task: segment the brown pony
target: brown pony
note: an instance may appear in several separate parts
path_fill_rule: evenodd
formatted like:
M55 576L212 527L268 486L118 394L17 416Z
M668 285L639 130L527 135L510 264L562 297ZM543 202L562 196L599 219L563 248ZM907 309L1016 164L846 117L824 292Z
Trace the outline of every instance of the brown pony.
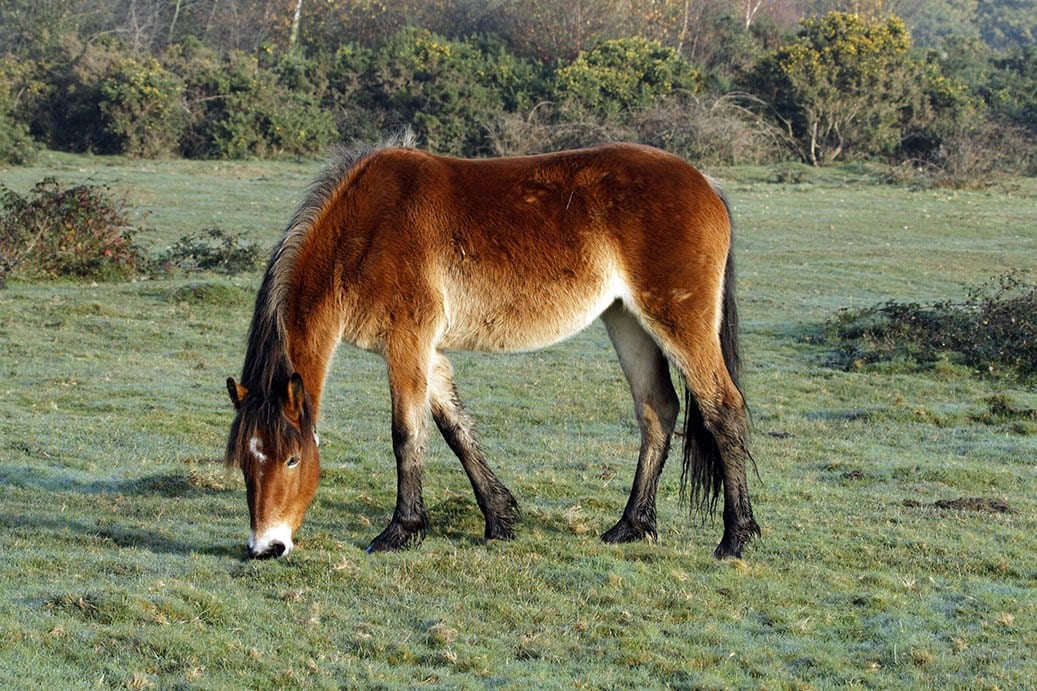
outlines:
M387 362L398 495L393 517L367 550L399 550L419 543L428 525L421 480L429 413L466 472L486 522L486 539L511 539L519 511L514 497L488 466L457 392L445 350L512 351L542 348L573 335L601 316L632 392L642 442L631 493L621 519L601 537L606 543L656 538L656 490L678 415L679 400L669 377L669 363L677 367L686 385L682 499L690 483L693 502L710 514L722 493L724 530L715 557L739 557L744 543L758 533L747 489L747 414L739 384L730 216L725 197L709 179L672 155L648 147L620 144L535 156L484 160L458 160L391 145L345 153L314 185L272 255L256 300L241 382L226 382L237 413L230 430L225 460L243 470L251 519L250 557L286 555L318 485L319 461L316 427L324 383L334 351L341 340L380 354Z

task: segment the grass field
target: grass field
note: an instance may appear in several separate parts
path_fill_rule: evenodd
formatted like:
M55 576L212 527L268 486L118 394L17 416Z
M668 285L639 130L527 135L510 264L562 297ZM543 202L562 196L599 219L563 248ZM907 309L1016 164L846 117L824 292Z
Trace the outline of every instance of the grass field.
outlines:
M735 209L747 394L755 419L753 449L761 478L750 483L763 535L738 563L710 559L721 526L689 519L677 500L678 470L672 462L660 487L660 543L605 546L596 537L619 517L630 484L638 440L626 386L601 325L557 348L511 356L455 354L458 386L477 419L492 463L525 510L514 543L482 544L482 520L459 465L440 440L433 443L425 483L432 533L416 552L370 556L361 551L389 518L395 492L384 365L371 355L342 347L322 406L322 486L289 559L261 562L243 560L248 523L242 480L219 465L231 413L223 381L238 372L258 274L232 278L204 275L123 284L13 283L0 294L0 682L6 688L421 687L567 688L740 687L1028 687L1037 675L1037 423L987 416L990 396L1001 393L1021 409L1037 409L1037 390L978 377L948 360L923 369L898 362L851 373L825 367L827 352L808 337L837 310L885 300L944 300L1012 267L1037 269L1037 180L1023 180L986 191L915 190L878 184L866 167L798 174L796 184L771 183L772 170L720 170ZM24 191L44 175L109 184L147 214L142 239L157 253L180 235L214 225L272 245L318 163L139 162L48 154L38 167L0 170L0 182ZM940 509L933 502L978 496L1007 503L1012 512Z

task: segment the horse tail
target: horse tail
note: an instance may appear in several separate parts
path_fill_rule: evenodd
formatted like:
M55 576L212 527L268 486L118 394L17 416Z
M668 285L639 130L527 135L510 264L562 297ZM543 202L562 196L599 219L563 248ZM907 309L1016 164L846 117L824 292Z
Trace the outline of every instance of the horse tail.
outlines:
M723 356L729 376L741 395L742 389L740 382L741 364L738 316L735 294L735 269L733 243L733 227L732 218L728 201L724 193L719 187L714 187L723 202L728 219L729 235L729 245L725 266L722 303L722 316L720 330L720 338Z
M713 432L715 426L707 424L700 404L685 379L685 409L683 462L680 486L680 499L682 503L690 500L693 509L705 516L713 516L723 488L724 476L724 463L719 444ZM719 337L723 359L729 377L741 395L740 373L741 365L737 308L735 298L735 269L733 247L733 237L730 207L727 199L720 187L713 182L713 188L723 203L728 222L729 245L725 263L722 289ZM747 440L741 439L743 447Z

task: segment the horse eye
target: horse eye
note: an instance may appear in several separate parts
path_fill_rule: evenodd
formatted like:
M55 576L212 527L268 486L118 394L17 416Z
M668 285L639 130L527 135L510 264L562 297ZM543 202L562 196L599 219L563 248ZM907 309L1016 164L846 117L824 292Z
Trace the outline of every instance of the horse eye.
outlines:
M300 462L300 456L296 455L292 456L287 460L286 465L287 468L293 468L297 466Z

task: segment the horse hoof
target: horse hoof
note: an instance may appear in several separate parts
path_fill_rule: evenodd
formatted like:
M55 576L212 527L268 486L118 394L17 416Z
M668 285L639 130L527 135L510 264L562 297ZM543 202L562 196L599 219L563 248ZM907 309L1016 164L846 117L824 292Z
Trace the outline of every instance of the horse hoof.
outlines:
M487 541L492 540L514 540L514 526L520 517L520 511L517 502L511 493L505 488L501 487L483 510L486 521L485 526L484 537Z
M740 547L729 546L722 542L721 542L713 552L713 558L719 560L738 559L738 560L742 559L742 553Z
M378 552L400 551L417 547L423 540L425 536L425 529L407 530L398 523L390 522L386 529L374 539L366 549L366 553L371 554Z
M641 541L645 540L654 544L657 540L657 534L654 526L646 528L640 528L636 526L624 516L615 526L607 531L601 536L601 540L606 543L614 544Z
M492 527L488 525L485 530L484 537L487 541L492 540L500 540L509 541L514 540L515 536L514 532L510 526L504 526L498 525Z
M761 533L759 526L751 516L745 521L740 523L733 529L725 528L724 534L720 542L714 551L713 557L719 560L730 559L741 559L743 546L754 537L759 537Z
M515 539L514 524L516 516L512 515L506 516L499 516L487 521L483 537L487 540L505 540L509 541Z

